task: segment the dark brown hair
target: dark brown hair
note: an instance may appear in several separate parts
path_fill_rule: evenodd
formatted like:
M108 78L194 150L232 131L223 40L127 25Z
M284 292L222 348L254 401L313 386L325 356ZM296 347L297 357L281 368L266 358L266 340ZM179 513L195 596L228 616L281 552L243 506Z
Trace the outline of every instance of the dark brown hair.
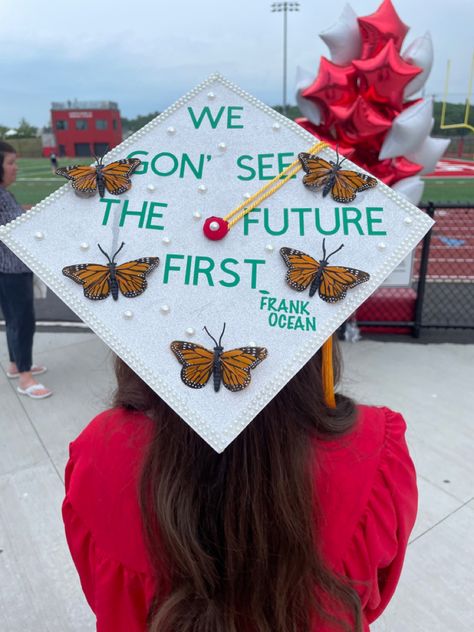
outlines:
M4 171L3 165L5 156L5 154L9 153L13 153L15 154L17 153L15 148L9 144L5 142L0 140L0 183L4 182L3 181Z
M361 609L358 595L348 581L333 574L322 559L318 537L319 512L316 490L313 485L315 463L314 438L340 435L350 430L354 422L354 404L350 399L337 394L337 408L331 409L324 404L322 392L321 361L318 352L221 454L216 453L121 360L116 363L118 386L114 404L146 412L155 422L154 437L144 464L141 480L140 499L146 541L157 579L157 589L148 622L150 632L310 632L318 622L331 622L334 630L361 631ZM335 377L339 376L338 350L335 346Z

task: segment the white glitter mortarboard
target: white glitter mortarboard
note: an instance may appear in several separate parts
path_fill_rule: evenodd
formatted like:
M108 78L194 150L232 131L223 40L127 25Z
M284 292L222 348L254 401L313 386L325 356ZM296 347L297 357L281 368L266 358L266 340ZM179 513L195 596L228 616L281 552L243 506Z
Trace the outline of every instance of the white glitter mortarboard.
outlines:
M302 185L303 170L233 226L224 239L212 241L203 234L205 218L225 216L274 177L317 141L309 133L218 75L212 76L111 152L104 158L104 164L124 157L139 157L143 162L131 177L133 186L125 195L86 198L78 198L69 183L18 219L0 229L0 238L86 323L207 442L219 453L227 446L418 243L433 223L431 219L381 182L345 205ZM205 388L193 389L182 383L181 368L169 345L176 340L202 345L212 351L214 344L203 329L204 325L217 340L226 322L222 344L225 350L249 346L266 347L269 356L251 371L251 382L243 391L214 390L212 376ZM83 263L107 264L96 243L111 255L125 242L116 264L142 257L160 257L159 266L147 277L148 287L139 297L91 301L84 296L83 288L61 274L63 267ZM286 282L287 267L279 252L281 248L299 249L318 260L323 258L323 238L327 254L344 245L328 264L367 271L371 279L349 290L343 300L331 303L292 288ZM317 154L327 160L335 160L335 152L327 148ZM359 169L346 160L344 169Z

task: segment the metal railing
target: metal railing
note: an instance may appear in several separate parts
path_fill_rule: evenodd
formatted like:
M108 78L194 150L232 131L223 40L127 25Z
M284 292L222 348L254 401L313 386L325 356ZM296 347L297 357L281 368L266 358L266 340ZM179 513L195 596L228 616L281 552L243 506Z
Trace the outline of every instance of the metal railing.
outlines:
M51 110L85 110L106 109L119 110L118 103L110 101L83 101L73 100L75 101L59 102L51 102Z

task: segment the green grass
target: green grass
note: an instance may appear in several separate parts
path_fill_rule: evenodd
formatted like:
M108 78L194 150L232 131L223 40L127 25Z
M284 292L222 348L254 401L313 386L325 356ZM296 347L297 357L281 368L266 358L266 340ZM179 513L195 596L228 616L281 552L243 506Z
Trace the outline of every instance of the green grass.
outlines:
M474 178L443 178L431 178L425 180L425 187L422 202L446 203L450 202L455 203L463 203L474 204Z
M53 174L49 158L20 158L18 161L19 168L16 183L9 188L19 203L26 206L35 205L67 182L63 177ZM75 164L92 164L92 158L64 158L59 161L59 166L65 166Z
M66 181L63 177L52 174L49 159L45 158L29 159L18 159L19 169L17 182L10 188L18 202L23 205L34 205L63 185ZM432 201L436 203L460 202L473 204L474 198L474 178L466 178L458 179L450 178L440 179L425 179L425 188L422 202ZM72 164L91 164L92 158L64 158L59 161L60 167Z

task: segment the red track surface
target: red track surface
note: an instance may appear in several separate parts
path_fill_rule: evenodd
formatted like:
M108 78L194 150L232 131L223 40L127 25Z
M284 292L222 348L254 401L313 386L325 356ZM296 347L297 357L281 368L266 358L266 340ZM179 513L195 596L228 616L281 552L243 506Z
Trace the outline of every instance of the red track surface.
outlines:
M474 177L474 162L452 159L443 159L437 163L436 168L434 172L424 177L429 178L438 178L453 177L457 178L466 177Z

